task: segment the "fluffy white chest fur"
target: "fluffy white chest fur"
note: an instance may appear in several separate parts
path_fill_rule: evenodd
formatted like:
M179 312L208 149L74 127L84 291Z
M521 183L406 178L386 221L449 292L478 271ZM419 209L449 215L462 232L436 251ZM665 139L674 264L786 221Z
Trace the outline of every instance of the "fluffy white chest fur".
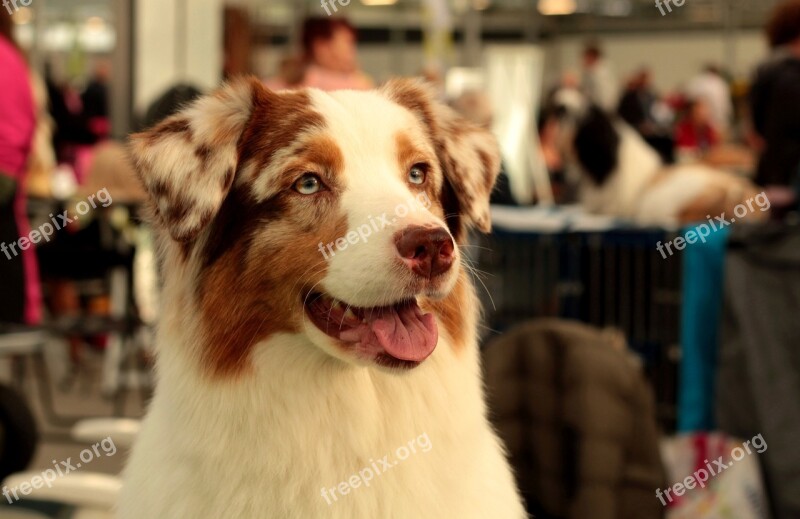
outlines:
M191 359L175 353L174 343L186 339L178 321L166 324L159 339L163 346L159 355L158 390L129 463L119 513L121 519L162 518L413 518L526 518L500 444L486 419L475 343L459 356L453 354L443 334L433 355L419 368L400 376L345 364L316 354L314 347L291 336L276 337L262 351L271 358L259 375L238 384L214 386L192 374ZM356 488L348 482L343 496L339 486L356 474L362 479Z

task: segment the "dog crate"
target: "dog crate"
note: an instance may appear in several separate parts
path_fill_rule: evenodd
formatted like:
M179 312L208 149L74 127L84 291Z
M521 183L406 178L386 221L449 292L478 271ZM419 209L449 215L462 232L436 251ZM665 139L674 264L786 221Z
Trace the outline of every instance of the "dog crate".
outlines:
M548 317L576 320L602 328L616 328L624 333L631 348L639 354L656 393L660 423L666 431L674 431L676 421L681 292L681 262L678 256L664 258L656 249L657 243L671 240L676 233L658 229L618 228L581 231L565 226L561 229L509 229L497 225L491 235L478 238L472 252L480 277L476 282L484 310L484 342L514 325L533 318Z

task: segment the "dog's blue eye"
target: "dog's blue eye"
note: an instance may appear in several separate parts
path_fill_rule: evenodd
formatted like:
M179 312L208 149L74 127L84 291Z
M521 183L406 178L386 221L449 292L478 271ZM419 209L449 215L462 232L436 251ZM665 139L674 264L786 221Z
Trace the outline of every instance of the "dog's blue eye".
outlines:
M408 177L409 181L413 184L421 185L425 182L426 176L426 166L422 164L414 165L409 172Z
M320 179L317 175L310 173L306 173L295 182L294 189L298 192L305 195L310 195L319 192L322 188L322 183Z

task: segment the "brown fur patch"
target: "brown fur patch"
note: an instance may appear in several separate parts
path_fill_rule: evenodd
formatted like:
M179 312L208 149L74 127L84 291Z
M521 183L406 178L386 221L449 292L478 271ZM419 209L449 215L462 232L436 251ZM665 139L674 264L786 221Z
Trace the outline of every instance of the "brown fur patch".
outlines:
M328 266L318 249L319 242L327 243L347 233L347 218L339 210L336 193L344 167L343 154L333 138L325 134L322 116L310 109L308 96L303 93L277 94L265 92L264 96L256 94L258 105L239 145L239 171L251 167L254 175L261 175L282 147L296 147L298 151L279 168L282 172L269 179L270 198L263 201L256 200L251 192L251 181L234 185L211 224L197 259L202 264L197 290L205 337L203 354L213 376L235 376L246 371L251 351L256 344L277 333L299 331L305 314L301 299L312 286L324 279ZM331 189L314 195L302 195L292 190L293 182L305 171L317 172ZM274 128L264 118L278 118Z
M430 167L426 168L428 178L422 189L434 206L429 208L433 213L443 217L443 212L437 210L441 205L441 191L437 189L437 183L441 175L438 168L433 167L436 163L437 159L415 146L411 138L405 132L398 132L395 138L396 152L399 169L404 176L416 164L424 164ZM421 186L411 185L412 190L419 190ZM404 177L403 181L408 181ZM435 203L438 199L439 203Z
M310 230L296 221L305 221L304 211L288 192L261 203L256 203L239 188L235 188L212 223L203 254L203 266L198 284L198 297L204 331L205 343L202 350L205 362L213 376L235 376L247 370L249 355L255 345L276 333L300 331L304 311L301 299L312 286L323 279L327 271L326 264L317 247L318 242L326 243L347 232L346 216L335 211L332 204L321 200L311 201L310 205L323 206L315 208L324 214Z
M437 128L437 123L431 102L432 98L429 92L426 88L415 81L404 79L389 81L384 88L383 91L390 100L404 107L419 117L425 126L435 131Z
M283 173L271 179L270 188L277 189L288 187L305 172L309 172L317 174L325 181L329 188L338 188L341 184L340 175L344 168L344 157L339 146L330 135L321 132L313 134L300 142L301 144L297 153L282 166Z
M255 176L268 165L279 150L284 149L294 143L300 134L316 128L320 129L324 127L324 117L311 107L311 100L307 92L287 92L275 93L265 89L255 89L253 99L253 114L251 122L245 131L239 145L240 165L252 161L255 166L253 170Z
M465 305L472 304L468 302L472 295L472 286L465 271L461 269L455 286L448 296L441 300L431 300L427 302L427 306L438 316L438 322L443 326L453 342L452 346L455 352L463 350L467 345L467 341L472 330L467 325L465 321Z
M146 135L148 144L152 144L171 134L184 134L187 141L191 142L191 129L189 121L185 119L175 119L173 120L168 120L158 126L151 131L147 132Z
M418 162L426 160L412 143L412 141L407 134L403 132L399 132L395 137L397 152L397 160L401 167L401 171L406 169Z

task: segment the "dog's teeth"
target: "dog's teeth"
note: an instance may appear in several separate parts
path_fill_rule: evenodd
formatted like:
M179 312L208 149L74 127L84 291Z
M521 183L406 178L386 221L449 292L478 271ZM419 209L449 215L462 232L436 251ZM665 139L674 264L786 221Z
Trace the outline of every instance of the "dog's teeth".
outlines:
M344 314L344 318L351 319L355 319L357 318L352 309L348 308L347 309Z

